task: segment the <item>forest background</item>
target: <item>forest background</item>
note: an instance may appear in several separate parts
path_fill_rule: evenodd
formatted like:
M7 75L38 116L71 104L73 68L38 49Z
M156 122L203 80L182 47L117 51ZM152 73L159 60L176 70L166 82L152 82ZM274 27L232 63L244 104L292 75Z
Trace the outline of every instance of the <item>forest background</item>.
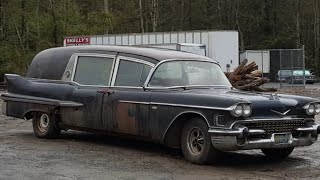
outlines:
M258 49L301 48L305 44L306 56L306 66L319 76L320 72L320 0L190 0L0 0L0 75L6 73L16 73L24 75L33 57L41 50L52 47L62 46L64 36L75 35L92 35L171 31L202 30L237 30L239 34L239 50Z

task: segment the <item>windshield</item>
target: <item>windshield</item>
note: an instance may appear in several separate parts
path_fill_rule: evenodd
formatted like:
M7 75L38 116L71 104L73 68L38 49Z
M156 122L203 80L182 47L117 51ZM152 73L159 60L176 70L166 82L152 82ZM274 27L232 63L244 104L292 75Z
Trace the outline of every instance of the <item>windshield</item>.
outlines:
M299 76L303 76L303 70L294 70L293 73L293 75ZM309 70L305 70L305 75L311 75L310 71Z
M208 62L186 60L184 61L171 61L161 64L155 71L151 79L150 78L149 86L156 87L162 87L183 86L225 86L232 87L227 78L218 65L214 63Z

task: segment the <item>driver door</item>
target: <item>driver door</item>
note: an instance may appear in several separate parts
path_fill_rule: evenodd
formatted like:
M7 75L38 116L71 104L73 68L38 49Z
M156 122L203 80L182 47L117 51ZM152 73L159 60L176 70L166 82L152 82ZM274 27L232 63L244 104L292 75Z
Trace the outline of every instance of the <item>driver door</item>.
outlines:
M149 105L150 97L151 93L143 89L143 86L151 69L154 65L152 63L140 59L127 57L123 56L118 56L115 67L115 73L112 81L112 85L108 92L105 96L103 103L103 113L102 111L103 125L110 131L125 134L140 136L149 136Z

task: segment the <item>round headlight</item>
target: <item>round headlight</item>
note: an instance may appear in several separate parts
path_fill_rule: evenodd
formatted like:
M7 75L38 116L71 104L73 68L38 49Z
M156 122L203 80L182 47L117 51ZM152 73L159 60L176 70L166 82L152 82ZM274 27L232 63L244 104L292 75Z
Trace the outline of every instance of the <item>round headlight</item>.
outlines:
M252 111L251 108L252 107L248 104L243 104L243 116L246 117L250 116Z
M320 103L315 103L315 113L318 114L320 113Z
M231 110L231 114L235 117L240 117L243 113L243 108L241 104L236 105L234 106L232 112Z
M307 112L309 115L313 115L315 112L315 108L316 108L314 104L310 104L308 108L307 107Z

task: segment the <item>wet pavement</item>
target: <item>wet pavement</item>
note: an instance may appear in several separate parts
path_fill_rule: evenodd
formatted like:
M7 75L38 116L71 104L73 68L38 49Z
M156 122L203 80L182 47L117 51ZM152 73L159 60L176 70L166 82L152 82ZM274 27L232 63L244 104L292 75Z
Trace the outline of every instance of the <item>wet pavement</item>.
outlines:
M184 160L180 151L164 147L156 144L116 137L73 131L62 132L62 136L57 139L37 139L33 133L31 122L7 117L0 115L0 179L123 179L127 180L142 179L320 179L320 140L311 146L296 148L289 158L282 161L274 161L266 159L259 150L249 151L240 151L236 153L226 153L222 162L212 165L208 165L202 166L190 164ZM317 118L320 123L320 117Z

